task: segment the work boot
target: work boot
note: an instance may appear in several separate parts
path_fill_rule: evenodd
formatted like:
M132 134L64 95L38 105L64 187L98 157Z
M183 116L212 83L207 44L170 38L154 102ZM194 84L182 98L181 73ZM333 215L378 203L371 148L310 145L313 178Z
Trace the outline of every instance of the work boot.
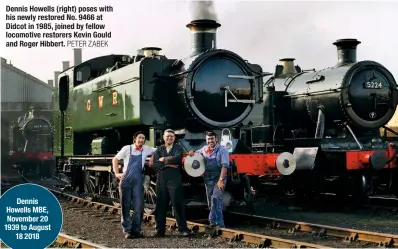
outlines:
M212 228L216 228L218 225L216 223L212 222L210 222L209 226Z
M143 233L141 232L134 232L130 234L131 236L131 238L144 238L145 237Z

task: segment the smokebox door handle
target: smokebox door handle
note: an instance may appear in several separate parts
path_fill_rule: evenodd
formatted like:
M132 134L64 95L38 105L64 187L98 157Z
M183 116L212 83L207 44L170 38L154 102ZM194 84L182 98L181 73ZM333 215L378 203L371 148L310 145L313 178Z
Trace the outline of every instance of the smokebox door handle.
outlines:
M110 117L115 116L118 114L111 112L113 113L109 113L105 114L105 115Z

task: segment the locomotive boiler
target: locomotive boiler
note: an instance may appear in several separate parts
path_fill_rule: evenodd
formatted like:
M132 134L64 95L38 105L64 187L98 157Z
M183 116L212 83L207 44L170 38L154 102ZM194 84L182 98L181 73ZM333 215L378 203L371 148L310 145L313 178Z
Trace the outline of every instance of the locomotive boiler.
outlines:
M28 114L18 118L18 120L11 125L9 143L10 141L10 157L14 167L18 169L21 173L43 177L51 177L52 157L52 125L48 120L35 114L35 109L32 107Z
M162 142L162 132L169 127L176 131L178 141L186 151L195 150L204 145L204 130L213 129L220 134L221 130L251 123L257 124L261 123L263 88L263 79L262 68L258 65L249 63L237 54L231 51L216 48L216 30L222 25L212 20L194 20L187 25L191 32L192 44L192 53L184 59L172 59L160 54L160 48L154 47L143 48L134 56L112 54L91 59L64 71L59 76L59 90L55 94L59 101L55 101L54 113L57 127L54 137L54 150L60 170L67 173L71 179L71 187L94 197L101 195L107 195L117 201L118 197L117 185L113 184L114 174L111 169L111 159L124 145L132 143L133 134L139 130L146 131L147 145L156 146ZM202 180L195 178L189 179L187 175L185 182L187 200L201 201L206 199ZM146 188L147 209L153 209L153 187L156 177L154 177L151 186ZM231 137L232 152L239 146L237 139ZM240 192L235 188L234 193Z
M398 178L396 161L397 151L393 142L386 140L380 133L379 129L386 126L395 113L398 100L397 84L392 74L382 65L374 61L356 61L357 45L361 43L355 39L342 39L333 43L337 48L338 61L336 65L322 70L302 70L299 66L295 66L292 58L282 59L282 64L276 67L275 74L264 82L264 118L262 126L252 128L251 131L260 135L250 142L256 146L257 151L267 152L262 160L269 162L264 174L273 177L284 187L285 193L295 196L316 196L322 192L331 192L344 197L351 195L357 201L365 201L370 194L380 191L397 193L397 185Z

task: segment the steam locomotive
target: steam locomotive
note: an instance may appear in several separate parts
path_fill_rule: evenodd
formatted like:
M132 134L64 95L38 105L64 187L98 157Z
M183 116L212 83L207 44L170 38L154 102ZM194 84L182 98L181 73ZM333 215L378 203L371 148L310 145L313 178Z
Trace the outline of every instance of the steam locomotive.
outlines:
M293 64L294 58L281 59L282 64L276 67L275 74L264 82L264 121L261 127L249 128L252 135L251 143L253 150L266 153L249 163L253 165L262 161L266 163L261 170L267 172L268 179L278 182L284 189L287 196L294 196L306 200L318 197L320 193L333 193L345 199L349 196L357 203L364 203L371 194L380 193L398 194L398 176L396 139L389 139L384 132L380 132L380 127L397 135L397 133L385 125L394 117L398 100L397 84L392 74L382 65L374 61L356 61L356 48L360 42L355 39L341 39L332 44L337 46L338 61L335 66L317 71L305 71Z
M18 169L22 175L28 174L32 176L46 177L50 177L53 165L52 146L52 125L48 120L35 114L35 108L31 108L28 114L18 118L19 119L10 126L10 137L9 141L10 145L10 158L14 168Z
M94 197L107 196L118 202L118 193L111 161L113 157L123 145L131 144L133 134L140 129L147 133L147 145L158 146L162 141L162 133L167 127L176 130L177 140L187 152L205 146L204 131L211 129L217 133L221 143L229 148L231 167L225 192L230 194L232 201L227 204L251 204L256 189L263 185L264 181L272 181L285 188L285 193L301 197L331 191L343 196L351 195L362 200L377 187L383 187L393 192L398 180L395 141L384 137L379 131L393 117L398 99L396 83L391 73L381 64L371 61L356 62L356 46L360 43L352 39L339 40L335 44L338 49L338 65L319 71L307 71L295 66L292 59L283 59L274 74L265 73L259 65L249 63L234 52L216 48L216 30L222 25L212 20L194 20L187 25L191 32L192 42L192 53L185 59L170 59L159 53L160 48L152 47L143 48L134 56L112 54L91 59L64 71L59 76L59 89L54 94L54 154L57 160L58 170L70 177L72 188ZM207 206L203 178L191 177L183 171L187 205ZM145 188L146 211L152 212L156 204L154 186L157 174L148 169L151 181ZM266 75L271 76L264 82Z
M107 196L118 202L118 190L114 183L114 174L111 167L111 159L123 145L131 144L133 135L138 130L145 131L148 139L147 144L155 147L161 143L163 131L168 127L176 131L178 141L186 152L197 149L205 144L204 133L207 129L215 129L219 134L222 129L250 123L260 123L262 119L263 73L261 66L249 63L237 54L231 51L216 48L216 29L222 25L212 20L194 20L187 25L191 32L192 42L192 53L185 59L171 59L159 54L160 48L152 47L144 48L134 56L122 55L108 55L91 59L64 71L59 76L59 90L55 94L54 109L55 130L54 139L54 153L57 158L59 171L69 176L72 189L89 195L94 198L101 196ZM185 190L187 205L207 205L206 195L203 180L184 174ZM244 201L244 192L248 185L243 179L232 180L226 187L234 196L234 200ZM151 178L151 184L146 186L146 211L151 212L155 206L154 189L157 174L148 170L148 174ZM232 150L239 146L238 140L234 139ZM255 109L258 117L251 115ZM231 172L230 177L240 177Z

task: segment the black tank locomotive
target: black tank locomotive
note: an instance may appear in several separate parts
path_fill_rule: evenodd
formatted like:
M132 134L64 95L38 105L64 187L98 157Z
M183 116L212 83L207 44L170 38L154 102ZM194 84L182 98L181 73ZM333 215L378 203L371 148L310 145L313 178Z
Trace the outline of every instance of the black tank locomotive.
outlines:
M287 151L294 155L285 154L280 158L282 166L277 169L282 176L281 185L291 187L304 193L334 192L343 195L349 194L362 197L367 196L378 189L391 185L389 181L391 174L397 171L395 159L396 155L393 145L385 140L380 134L379 129L387 124L394 115L398 101L397 83L389 70L379 63L372 61L356 61L356 48L360 42L355 39L341 39L332 44L337 45L338 62L335 66L318 71L312 70L303 70L293 63L294 59L282 59L282 65L277 66L275 74L264 83L264 123L269 144L265 150L279 153ZM286 189L291 193L293 189ZM388 191L394 191L391 187Z
M28 174L32 176L46 177L50 177L53 165L52 148L52 126L50 122L44 118L36 115L33 107L27 115L18 118L18 119L15 123L11 125L9 143L10 141L10 157L14 167L19 170L21 174Z

